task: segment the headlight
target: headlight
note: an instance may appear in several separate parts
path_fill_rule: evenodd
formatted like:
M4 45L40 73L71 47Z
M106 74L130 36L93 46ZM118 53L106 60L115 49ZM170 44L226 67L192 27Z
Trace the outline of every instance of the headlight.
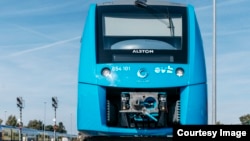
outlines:
M181 68L177 68L176 71L176 75L180 77L182 77L184 74L184 70Z
M103 68L101 72L101 74L105 77L110 77L111 73L111 70L108 68Z

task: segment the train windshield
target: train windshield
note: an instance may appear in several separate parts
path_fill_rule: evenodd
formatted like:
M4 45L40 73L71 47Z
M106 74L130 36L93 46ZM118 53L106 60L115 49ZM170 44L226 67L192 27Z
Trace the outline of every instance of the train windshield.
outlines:
M150 9L146 8L139 8L135 6L124 6L119 8L112 6L107 7L103 6L99 7L98 14L98 32L97 41L99 53L99 63L116 62L173 62L185 63L187 61L185 53L187 53L186 48L185 29L186 31L185 22L186 18L184 10L179 8L175 9L173 8L175 7L153 6ZM131 10L124 10L128 8Z
M124 13L111 13L103 15L103 32L106 37L110 36L122 37L120 36L129 37L142 37L139 39L131 39L119 41L115 43L110 46L105 46L105 49L149 49L172 50L177 50L181 49L182 24L182 20L181 15L172 15L171 17L164 14L148 14L144 13L140 14L134 13L136 14ZM145 37L151 38L149 39Z

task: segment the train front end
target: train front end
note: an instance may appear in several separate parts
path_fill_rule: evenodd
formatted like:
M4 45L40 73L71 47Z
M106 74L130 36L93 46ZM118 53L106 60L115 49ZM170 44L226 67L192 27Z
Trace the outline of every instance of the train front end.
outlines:
M78 130L88 135L93 136L105 135L108 136L165 136L172 135L173 131L173 126L177 124L194 124L196 125L207 124L207 91L205 62L202 41L193 6L188 5L184 5L166 2L149 1L146 3L138 3L134 1L121 1L119 2L108 2L101 4L91 4L89 10L82 38L79 69L77 121Z

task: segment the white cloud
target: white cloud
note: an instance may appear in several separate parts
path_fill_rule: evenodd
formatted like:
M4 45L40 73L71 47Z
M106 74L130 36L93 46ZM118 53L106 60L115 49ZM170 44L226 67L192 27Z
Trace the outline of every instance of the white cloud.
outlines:
M80 36L76 36L78 37L74 37L69 39L59 41L49 44L37 47L34 48L21 51L11 54L10 57L18 56L21 55L32 52L37 51L39 50L53 47L63 44L77 40L81 39L80 38Z

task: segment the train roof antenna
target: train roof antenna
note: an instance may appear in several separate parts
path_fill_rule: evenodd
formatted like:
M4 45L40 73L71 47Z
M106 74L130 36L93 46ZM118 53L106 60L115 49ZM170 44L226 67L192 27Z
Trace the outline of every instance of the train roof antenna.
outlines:
M135 0L135 4L138 6L143 7L147 7L147 3L146 5L147 1L148 0Z

